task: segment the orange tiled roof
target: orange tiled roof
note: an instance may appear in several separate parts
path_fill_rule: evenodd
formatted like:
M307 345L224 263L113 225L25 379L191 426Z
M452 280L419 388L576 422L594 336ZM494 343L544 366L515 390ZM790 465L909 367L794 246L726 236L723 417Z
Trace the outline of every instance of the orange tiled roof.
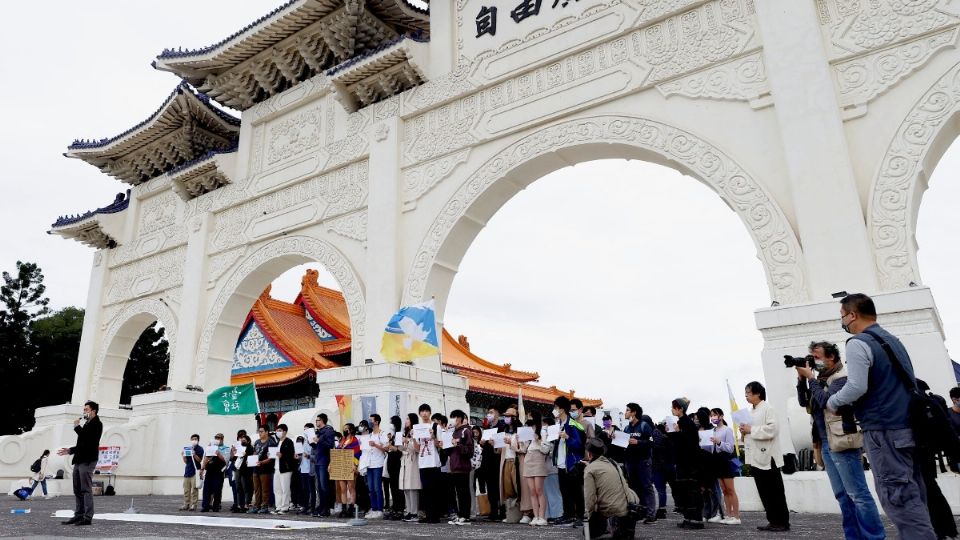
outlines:
M266 336L294 362L305 368L312 369L321 369L340 366L325 356L348 351L350 347L350 339L340 339L324 342L319 339L305 317L304 307L271 298L269 294L270 290L269 285L250 311L250 318L255 319Z
M442 334L443 340L441 346L443 364L463 372L480 373L494 375L518 382L531 382L539 379L539 374L535 372L527 372L512 369L511 364L496 364L483 359L469 351L469 343L464 335L455 341L452 336L444 327Z
M279 369L231 375L231 385L239 385L251 383L255 383L258 388L270 387L293 383L302 379L312 372L312 369L296 368L283 368Z
M467 374L460 373L467 377L470 391L478 392L513 398L517 398L519 389L522 385L524 400L527 400L550 404L559 396L565 396L572 399L576 397L574 391L567 391L559 390L555 386L547 387L528 383L512 384L507 383L502 379L484 374L471 373ZM579 397L585 406L591 406L598 407L602 405L602 400Z
M349 313L342 292L323 287L318 284L318 270L308 269L303 278L301 292L295 303L303 303L315 319L339 338L350 339L351 335Z

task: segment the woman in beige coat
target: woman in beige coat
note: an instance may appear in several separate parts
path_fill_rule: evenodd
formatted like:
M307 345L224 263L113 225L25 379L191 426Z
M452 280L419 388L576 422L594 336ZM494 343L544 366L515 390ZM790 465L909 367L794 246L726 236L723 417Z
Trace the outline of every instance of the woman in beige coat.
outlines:
M418 453L414 447L414 442L411 436L412 426L420 421L416 414L410 413L404 424L402 444L399 448L402 454L399 485L404 494L406 510L405 521L415 521L418 515L419 503L419 493L422 488L419 470Z

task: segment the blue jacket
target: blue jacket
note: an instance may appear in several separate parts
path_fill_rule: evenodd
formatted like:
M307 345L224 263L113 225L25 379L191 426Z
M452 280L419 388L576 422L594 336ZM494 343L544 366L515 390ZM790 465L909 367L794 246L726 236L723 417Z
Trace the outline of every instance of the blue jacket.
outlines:
M561 464L557 463L557 457L560 443L563 439L554 440L553 464L558 467L562 467L569 472L582 460L584 456L586 436L586 430L580 423L568 417L567 421L563 424L562 429L567 435L566 444L566 458L565 463Z
M314 447L314 462L317 467L321 467L325 470L330 461L330 450L335 446L334 434L334 430L331 426L327 425L316 431L317 438L317 442Z

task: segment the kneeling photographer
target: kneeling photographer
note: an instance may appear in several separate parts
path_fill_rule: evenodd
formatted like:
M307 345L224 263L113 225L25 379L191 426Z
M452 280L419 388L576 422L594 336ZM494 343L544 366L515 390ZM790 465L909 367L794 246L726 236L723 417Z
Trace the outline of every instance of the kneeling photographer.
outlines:
M812 342L809 347L809 355L803 358L785 356L785 366L796 368L799 378L797 386L799 404L807 408L811 415L822 443L822 458L835 496L840 506L845 539L885 539L885 531L875 503L867 485L862 464L863 434L858 430L851 406L841 407L835 414L827 409L826 405L830 396L836 394L847 381L847 372L841 361L838 347L831 342Z

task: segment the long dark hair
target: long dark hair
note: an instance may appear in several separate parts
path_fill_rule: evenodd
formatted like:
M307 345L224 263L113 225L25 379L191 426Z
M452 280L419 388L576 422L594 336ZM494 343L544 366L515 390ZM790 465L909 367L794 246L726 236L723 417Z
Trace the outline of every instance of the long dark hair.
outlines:
M415 413L408 413L408 419L411 425L406 431L405 436L410 436L413 430L413 426L419 423L420 417Z
M695 412L696 416L699 426L701 430L712 429L710 422L710 409L705 407L701 407Z
M394 429L395 433L399 433L401 431L402 425L401 419L399 415L395 415L390 418L390 422Z
M727 426L728 425L724 419L724 413L722 409L718 408L713 408L712 410L711 408L711 413L715 415L719 418L721 424L725 426Z
M526 426L533 427L535 431L536 436L539 440L541 437L541 430L543 421L541 412L537 410L532 410L530 414L531 414L531 419L526 421Z
M356 432L356 426L352 423L345 423L343 431L343 438L346 438L350 436L355 436Z

